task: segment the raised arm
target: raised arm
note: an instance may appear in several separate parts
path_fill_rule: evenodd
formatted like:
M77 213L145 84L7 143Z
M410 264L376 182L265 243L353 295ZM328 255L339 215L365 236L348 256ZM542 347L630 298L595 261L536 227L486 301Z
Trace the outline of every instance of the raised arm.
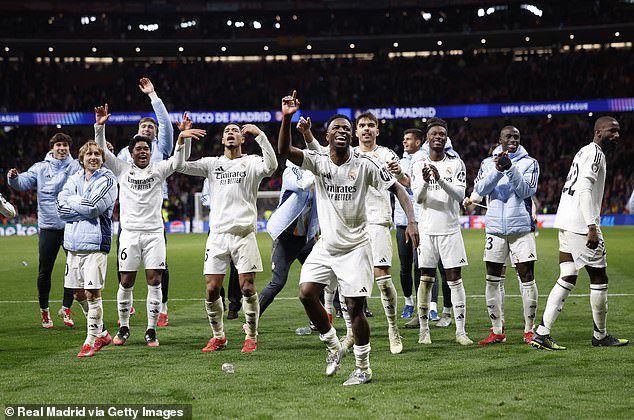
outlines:
M277 158L273 148L268 139L263 131L253 124L245 124L242 128L242 132L243 136L249 136L247 135L255 136L255 140L261 148L263 153L263 165L261 169L261 175L266 177L272 175L278 167Z
M159 125L158 130L158 148L164 158L172 155L173 150L174 132L168 112L162 100L158 96L151 81L147 78L141 78L139 82L139 87L142 92L148 95Z
M310 117L305 118L301 116L297 125L297 129L302 135L306 144L307 149L311 150L320 151L325 148L315 139L311 130L312 123Z
M304 159L304 154L300 149L296 148L291 145L291 120L293 115L299 108L299 101L297 98L297 93L294 89L292 96L285 96L282 100L282 112L283 116L280 128L278 142L278 151L281 156L282 157L289 160L297 166L301 166Z
M107 147L105 133L105 125L111 114L108 113L108 103L103 106L95 107L95 123L94 127L95 133L95 140L99 146L104 150L104 164L118 176L126 165L124 161L116 157Z
M169 158L168 160L159 162L157 166L162 173L163 178L165 178L177 171L181 171L185 166L186 139L192 140L192 138L198 140L206 135L206 130L191 128L180 132L174 152L174 155Z

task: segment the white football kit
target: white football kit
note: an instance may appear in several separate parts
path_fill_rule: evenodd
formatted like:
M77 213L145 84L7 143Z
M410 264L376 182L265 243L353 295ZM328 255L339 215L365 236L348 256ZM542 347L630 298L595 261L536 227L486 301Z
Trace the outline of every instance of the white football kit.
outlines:
M145 269L165 269L165 240L163 236L164 225L162 215L163 191L163 182L184 163L184 145L177 145L174 155L167 160L163 160L159 162L151 162L144 168L139 168L133 163L126 162L118 158L106 148L105 126L95 124L95 138L98 144L103 148L105 155L104 164L116 175L119 185L119 195L121 234L119 240L119 271L126 272L137 271L142 262Z
M321 236L302 267L300 283L313 282L327 285L334 291L337 280L342 295L346 297L370 297L373 285L372 260L372 252L366 227L366 197L371 187L379 191L389 189L396 181L386 169L373 159L351 149L349 160L340 166L334 164L330 158L328 150L322 152L303 150L304 156L302 168L311 171L315 176L315 185L317 208L321 231Z
M460 230L460 204L464 196L466 185L466 171L464 163L459 157L446 155L441 161L432 161L428 156L415 162L412 166L412 188L414 192L414 200L421 205L421 211L418 222L420 237L420 245L418 249L418 262L420 268L435 268L440 259L446 269L468 265L463 239ZM423 179L422 171L425 164L433 165L437 168L441 178L437 181L431 179L429 183Z
M392 236L390 230L392 218L392 209L389 191L371 186L365 198L365 206L367 223L366 228L368 232L371 242L374 266L391 266L393 250L392 245ZM372 158L385 168L388 161L399 161L398 157L394 151L386 147L377 145L374 150L367 152L362 151L358 146L353 149L362 155L368 156Z
M592 142L579 150L574 158L563 188L555 220L554 227L560 229L559 235L560 251L572 254L577 269L587 266L600 268L607 266L605 246L600 228L600 215L605 183L606 169L605 155L599 146ZM586 246L587 240L588 226L593 224L597 226L599 238L599 246L593 250Z
M262 272L262 263L255 235L257 216L256 202L258 189L262 179L272 175L277 168L277 160L273 149L263 132L255 138L263 152L263 157L255 155L244 155L240 158L230 159L225 156L203 158L196 161L185 162L179 172L190 175L208 178L210 202L209 224L210 230L206 246L204 268L204 274L224 274L232 259L239 273Z

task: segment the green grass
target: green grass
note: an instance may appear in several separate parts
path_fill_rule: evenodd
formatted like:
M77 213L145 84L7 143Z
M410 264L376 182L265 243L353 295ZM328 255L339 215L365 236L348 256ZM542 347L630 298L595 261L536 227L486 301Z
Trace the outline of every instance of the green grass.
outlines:
M1 264L0 269L0 397L2 405L22 403L156 403L193 404L194 417L299 418L355 417L386 418L558 417L631 417L634 370L634 345L621 348L591 348L592 321L587 274L583 272L552 333L568 350L564 352L537 351L522 343L522 314L517 281L511 276L507 282L507 344L465 348L454 342L454 329L432 329L433 345L423 347L417 344L417 330L401 329L405 348L401 355L389 354L386 322L376 298L370 300L370 306L377 316L371 318L373 382L366 386L345 388L340 385L354 367L353 357L347 357L337 378L324 377L325 349L315 334L298 337L293 330L308 323L297 296L299 264L294 265L286 288L261 319L258 351L249 355L240 354L243 338L240 320L225 322L230 347L225 351L213 354L200 353L210 335L203 302L202 264L205 235L170 235L168 247L170 270L170 327L159 329L160 348L148 348L144 344L146 290L142 275L135 291L137 316L131 319L132 336L124 348L106 347L92 358L78 360L75 356L84 340L86 323L75 303L76 328L66 328L56 316L54 330L41 329L36 298L37 238L9 237L0 239ZM608 251L610 286L609 330L619 337L634 338L631 314L634 309L634 270L631 264L633 228L604 228ZM467 330L474 341L487 336L489 325L484 299L483 231L463 231L470 264L463 273L467 295ZM539 257L536 273L540 293L539 316L558 273L556 231L544 228L537 240ZM116 296L115 255L111 252L104 304L105 320L112 333L116 332ZM61 304L63 259L61 254L54 273L51 310L56 312ZM259 234L263 261L270 261L270 237ZM270 280L269 268L256 278L259 290ZM226 362L235 363L235 375L224 374L219 367ZM398 274L398 258L395 252L393 272ZM342 319L335 322L339 332L345 329ZM400 282L395 274L395 282L400 292Z

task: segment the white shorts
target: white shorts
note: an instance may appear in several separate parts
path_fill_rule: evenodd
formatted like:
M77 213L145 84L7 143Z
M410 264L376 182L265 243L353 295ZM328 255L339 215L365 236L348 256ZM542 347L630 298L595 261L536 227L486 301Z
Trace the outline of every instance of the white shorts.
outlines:
M520 234L502 236L502 235L486 234L484 254L483 261L504 264L510 256L513 266L518 263L537 260L536 244L534 232L529 232Z
M261 258L255 234L252 232L244 236L227 233L209 233L206 245L204 261L204 270L203 274L225 274L230 263L232 260L239 274L263 271Z
M320 238L314 246L310 254L302 266L300 278L300 283L316 283L326 285L330 290L334 290L338 287L341 294L346 297L370 297L374 285L371 247L369 242L362 246L346 253L331 255L323 246L323 242Z
M107 270L107 254L104 252L78 252L68 251L66 259L66 264L64 282L64 287L74 289L86 289L91 290L104 288Z
M440 259L445 269L459 267L468 265L464 242L460 231L452 233L445 235L428 235L424 233L420 235L420 244L418 250L418 263L420 268L436 268Z
M586 266L597 268L602 268L607 267L606 250L602 232L598 229L599 244L597 248L593 250L586 246L587 238L586 234L580 234L564 230L559 230L559 252L570 253L577 269L578 270Z
M389 227L381 225L371 224L366 224L366 230L370 239L372 250L373 267L387 266L391 268L393 251L392 244L392 235Z
M121 230L119 241L119 252L118 257L119 271L124 272L136 272L142 262L145 269L165 270L166 264L166 246L163 232L146 232Z

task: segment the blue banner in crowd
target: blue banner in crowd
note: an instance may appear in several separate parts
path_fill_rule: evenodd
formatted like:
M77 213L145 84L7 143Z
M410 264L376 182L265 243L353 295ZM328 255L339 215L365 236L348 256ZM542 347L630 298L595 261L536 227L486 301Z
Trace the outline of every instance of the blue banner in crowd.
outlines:
M313 122L324 122L334 114L338 113L353 117L364 111L371 111L380 119L418 119L435 117L448 118L461 118L465 117L478 118L488 117L583 113L594 112L634 112L634 98L614 98L608 99L563 101L527 103L483 104L439 106L397 107L356 109L345 108L326 110L301 110L301 116L310 117ZM94 125L94 113L68 112L44 112L42 113L0 113L0 125ZM188 113L195 124L225 124L230 122L243 123L264 123L281 121L282 116L280 111L193 111ZM113 113L109 120L109 124L136 124L142 117L153 117L154 113ZM182 112L174 112L169 115L173 123L181 119ZM299 113L294 115L293 121L298 121Z

